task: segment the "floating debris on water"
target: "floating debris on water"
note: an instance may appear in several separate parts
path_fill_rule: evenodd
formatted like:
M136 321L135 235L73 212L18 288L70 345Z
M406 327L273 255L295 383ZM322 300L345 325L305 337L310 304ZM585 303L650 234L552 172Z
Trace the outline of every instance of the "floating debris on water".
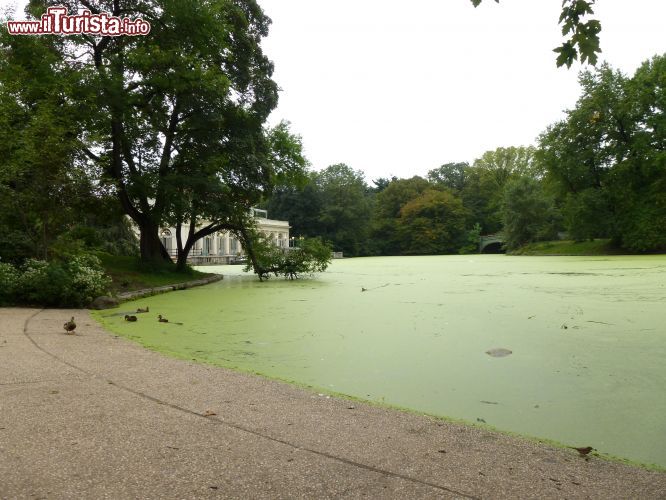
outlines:
M492 357L497 357L499 358L508 356L512 354L512 351L504 348L495 348L487 351L486 350L486 354L490 355Z

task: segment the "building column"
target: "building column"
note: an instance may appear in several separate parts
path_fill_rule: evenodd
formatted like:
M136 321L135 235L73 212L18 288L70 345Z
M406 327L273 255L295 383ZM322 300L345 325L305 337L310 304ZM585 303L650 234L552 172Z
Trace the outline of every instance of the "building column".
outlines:
M210 255L214 256L217 255L218 239L217 233L213 233L211 236L212 242Z
M229 255L230 253L230 233L226 232L223 241L223 249L224 255Z

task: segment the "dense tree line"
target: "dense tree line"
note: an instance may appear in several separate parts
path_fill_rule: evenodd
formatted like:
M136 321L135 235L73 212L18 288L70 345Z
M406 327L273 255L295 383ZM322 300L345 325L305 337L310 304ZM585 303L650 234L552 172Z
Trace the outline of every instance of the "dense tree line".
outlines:
M349 255L400 255L453 253L476 251L479 233L493 233L502 230L502 203L505 186L510 180L524 177L537 178L540 174L536 164L534 147L509 147L487 152L473 163L449 163L429 172L427 178L417 176L407 179L381 178L368 185L361 171L356 171L344 164L333 165L318 172L310 172L307 182L303 187L285 186L276 190L265 205L272 217L283 218L290 221L295 236L319 236L331 242L335 249Z
M566 119L551 126L540 138L540 158L547 172L546 182L562 208L565 227L575 240L599 237L611 237L618 246L630 251L648 251L666 248L666 56L662 55L646 61L631 78L605 64L593 72L584 72L580 78L582 94L575 107L567 113Z
M366 180L361 172L342 164L307 172L300 139L285 122L269 129L265 120L277 104L277 85L272 79L273 67L260 48L270 22L255 0L218 0L184 5L170 0L98 1L84 3L92 10L143 16L154 26L150 37L15 37L0 29L0 257L5 262L72 254L78 246L107 248L119 254L139 250L144 261L161 261L168 257L157 235L161 226L186 228L184 239L177 230L178 263L181 267L196 240L220 230L232 230L241 240L252 235L249 208L262 202L274 217L290 220L295 236L320 237L347 255L396 255L474 252L480 234L503 233L509 249L566 232L574 239L607 238L628 251L652 251L666 248L664 120L666 66L664 55L647 62L630 78L606 65L581 74L582 95L574 108L541 135L536 147L508 147L486 152L473 162L446 163L422 177ZM73 11L80 1L34 0L27 9L37 18L49 5L64 3ZM575 12L573 2L565 2L562 21L575 32L584 25L571 20L591 12ZM129 216L141 233L136 243L126 222Z
M536 147L506 147L487 152L471 163L447 163L429 172L426 177L378 179L368 184L362 173L344 165L334 165L317 172L310 172L303 187L283 186L264 203L273 216L290 220L295 236L320 236L348 255L396 255L462 253L476 251L479 234L502 233L508 249L515 249L529 242L552 239L566 235L576 241L608 237L615 246L629 252L661 251L666 248L666 57L662 55L644 63L631 78L605 64L594 70L581 72L580 79L582 94L574 108L566 112L566 118L552 125L540 136Z

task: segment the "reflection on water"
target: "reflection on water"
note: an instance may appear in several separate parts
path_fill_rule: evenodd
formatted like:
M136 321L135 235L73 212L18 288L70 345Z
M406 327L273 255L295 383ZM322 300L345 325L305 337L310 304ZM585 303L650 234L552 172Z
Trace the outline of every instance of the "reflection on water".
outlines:
M483 421L498 428L579 446L591 445L603 452L643 462L666 465L666 257L509 257L497 255L467 256L372 258L334 261L329 271L313 279L290 282L279 279L262 283L241 272L241 266L222 266L206 269L225 274L225 280L207 286L144 299L98 315L110 329L163 352L294 381L315 387L472 422ZM123 322L122 314L150 305L151 314L140 315L139 323ZM485 352L502 349L511 351L511 356L493 357ZM157 313L183 325L157 323Z

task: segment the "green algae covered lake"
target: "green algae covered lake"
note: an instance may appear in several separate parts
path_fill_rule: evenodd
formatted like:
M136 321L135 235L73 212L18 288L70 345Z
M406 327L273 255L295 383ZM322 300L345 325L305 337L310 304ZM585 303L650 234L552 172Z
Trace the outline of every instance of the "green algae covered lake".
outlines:
M599 452L666 468L666 256L608 257L510 257L499 255L392 257L334 260L328 271L312 279L290 282L278 278L262 283L236 266L220 266L200 269L225 274L225 280L208 286L152 297L95 314L109 329L162 353L252 372L311 386L320 392L340 393L425 413L489 425L502 430L553 440L572 446L594 446ZM149 305L151 313L140 315L138 323L126 323L121 315ZM157 323L157 313L169 318L170 324ZM486 353L494 349L502 349L500 358Z

